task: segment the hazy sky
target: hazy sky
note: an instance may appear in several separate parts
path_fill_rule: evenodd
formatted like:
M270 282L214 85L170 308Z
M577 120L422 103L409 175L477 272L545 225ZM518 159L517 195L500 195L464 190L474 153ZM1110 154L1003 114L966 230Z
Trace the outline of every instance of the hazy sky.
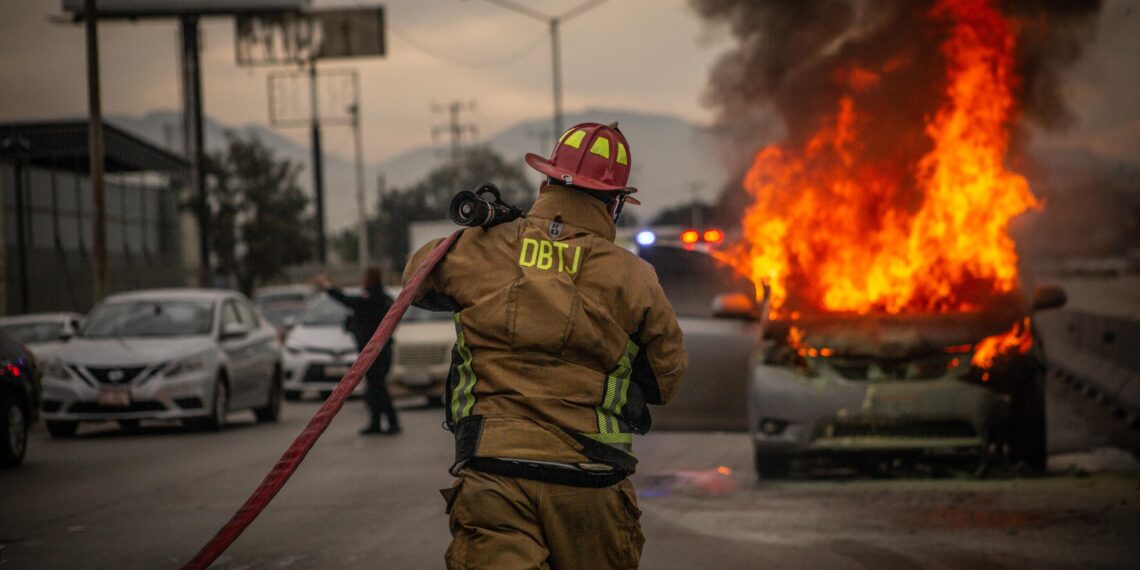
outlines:
M487 136L520 120L548 116L552 112L549 35L544 25L481 0L388 0L389 56L382 59L329 62L327 69L355 67L363 74L364 145L368 160L378 160L431 141L431 127L446 118L431 112L431 103L456 99L477 101L477 111L466 116ZM673 114L701 123L710 123L714 113L700 102L710 63L730 46L722 30L710 29L689 10L686 0L613 0L563 25L564 106L568 112L597 106ZM0 0L0 120L84 116L86 108L83 32L80 26L51 23L46 18L61 13L59 0ZM1140 0L1107 0L1100 17L1100 29L1084 60L1072 69L1066 89L1076 110L1078 122L1068 133L1049 135L1048 141L1087 147L1118 158L1140 161ZM177 28L173 21L110 22L100 26L104 110L108 114L141 115L153 110L179 108ZM229 124L268 123L266 68L241 68L235 64L232 20L217 17L204 23L204 101L207 114ZM325 136L327 152L351 157L352 139L348 128L329 128ZM520 0L538 10L558 14L579 4L581 0ZM366 5L362 2L317 0L317 7ZM306 129L288 129L281 132L305 144Z
M478 110L465 116L485 137L522 119L549 116L552 112L550 41L546 25L480 0L390 0L386 2L389 27L389 55L383 59L337 60L324 64L328 68L356 68L362 73L364 140L367 158L374 161L431 141L431 127L447 117L432 114L431 103L474 99ZM571 111L600 106L674 114L705 124L711 120L711 112L698 103L710 62L728 46L723 38L719 46L683 0L612 0L562 25L564 108ZM61 13L59 0L1 0L0 11L0 120L77 116L86 114L84 35L81 26L48 23L47 17ZM152 110L179 108L178 27L171 21L153 20L134 23L117 22L100 25L104 113L140 115ZM266 68L243 68L235 65L233 20L214 17L203 24L204 112L228 124L268 123ZM325 136L327 151L351 157L352 139L348 128L329 128ZM557 15L579 4L582 0L523 0L533 8ZM307 129L285 129L281 132L307 145ZM367 5L371 3L316 0L318 7Z

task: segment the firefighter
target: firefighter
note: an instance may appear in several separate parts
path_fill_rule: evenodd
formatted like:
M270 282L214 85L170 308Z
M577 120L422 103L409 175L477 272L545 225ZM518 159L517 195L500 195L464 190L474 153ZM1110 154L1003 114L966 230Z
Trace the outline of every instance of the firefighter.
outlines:
M445 398L446 425L456 436L456 458L450 471L458 480L444 491L453 539L445 556L447 568L637 568L643 543L635 491L628 479L635 469L631 435L645 433L651 425L647 404L663 405L677 393L688 361L676 317L650 265L614 243L617 220L625 202L637 204L627 183L632 159L628 144L616 124L583 123L563 134L549 159L528 152L526 162L548 178L539 187L539 197L525 217L488 228L467 228L417 293L417 306L453 312L457 336ZM438 239L418 249L405 268L404 283L438 243Z

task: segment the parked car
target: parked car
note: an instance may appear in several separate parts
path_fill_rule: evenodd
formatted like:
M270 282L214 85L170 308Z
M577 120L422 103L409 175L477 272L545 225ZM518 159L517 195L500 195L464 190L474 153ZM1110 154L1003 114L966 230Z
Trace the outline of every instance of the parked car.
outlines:
M344 324L351 311L327 295L320 294L315 297L287 336L285 346L285 385L287 398L298 399L307 391L331 392L355 360L358 354L354 339L345 329ZM455 342L455 329L451 314L427 311L413 306L409 308L394 335L393 362L387 380L392 397L425 396L432 402L442 402L444 386L450 367L451 349ZM362 394L365 386L362 381L355 393ZM360 289L347 289L348 294L360 294ZM393 298L400 292L397 288L388 291Z
M77 332L83 319L82 314L71 312L59 312L0 317L0 328L14 340L30 349L39 361L44 361Z
M0 331L0 468L10 468L19 466L23 461L27 451L29 427L37 420L41 391L40 372L35 359L30 351L5 332Z
M980 311L916 315L805 315L797 320L778 320L770 323L754 358L748 397L756 470L761 477L786 477L792 472L793 460L809 456L834 455L886 456L955 453L985 461L995 458L1017 462L1039 472L1046 468L1045 367L1043 346L1032 326L1031 313L1063 305L1066 297L1058 288L1040 288L1029 307L1018 292L1002 297ZM974 358L985 346L1006 348L990 352L991 360Z
M274 330L243 295L232 291L205 289L166 289L129 292L108 297L92 310L76 337L68 344L66 351L57 354L44 365L43 415L50 435L61 438L75 434L79 422L113 420L125 428L133 428L143 419L178 420L201 429L219 429L225 426L229 412L251 408L260 422L276 421L281 402L280 347Z
M294 325L316 292L314 286L298 284L260 287L254 293L254 302L268 321L277 329L280 338L284 340L289 328Z
M354 340L344 327L351 310L323 292L312 297L306 307L288 331L284 342L283 369L285 396L288 400L298 400L307 392L331 393L359 354ZM360 288L349 288L344 291L352 296L361 294ZM364 383L362 382L353 393L359 395L363 393Z

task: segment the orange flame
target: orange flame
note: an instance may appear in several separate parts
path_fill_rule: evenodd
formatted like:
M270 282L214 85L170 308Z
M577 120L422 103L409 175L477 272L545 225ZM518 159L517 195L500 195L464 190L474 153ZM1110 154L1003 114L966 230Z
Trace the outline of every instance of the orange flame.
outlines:
M1009 331L988 337L979 342L975 347L974 354L971 360L971 364L983 369L991 368L995 359L1001 356L1014 353L1025 355L1031 350L1033 343L1030 327L1030 317L1025 317L1022 321L1016 322ZM988 375L982 378L988 381Z
M836 312L945 312L977 309L989 296L1009 292L1017 286L1016 247L1006 231L1012 218L1039 205L1024 177L1006 169L1003 163L1009 145L1009 125L1016 113L1013 90L1018 81L1013 71L1014 38L1008 21L994 7L995 0L939 0L930 15L949 24L949 33L940 47L946 62L947 85L943 99L924 129L932 147L907 173L858 159L861 136L874 134L873 118L862 115L852 96L841 96L834 115L800 148L773 145L759 151L743 183L754 201L743 217L743 239L737 247L716 254L758 284L771 284L773 315L781 315L785 304ZM880 71L853 68L837 71L832 79L856 92L874 84L880 73L891 72L901 63L892 61Z

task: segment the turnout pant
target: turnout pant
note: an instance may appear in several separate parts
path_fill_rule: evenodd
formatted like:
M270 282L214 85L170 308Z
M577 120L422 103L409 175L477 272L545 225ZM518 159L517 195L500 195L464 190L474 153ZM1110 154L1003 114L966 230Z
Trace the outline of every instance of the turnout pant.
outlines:
M440 490L447 502L452 540L445 557L448 570L473 569L634 569L638 567L644 539L639 524L640 515L633 486L627 479L605 488L583 488L496 475L465 468L452 488Z

